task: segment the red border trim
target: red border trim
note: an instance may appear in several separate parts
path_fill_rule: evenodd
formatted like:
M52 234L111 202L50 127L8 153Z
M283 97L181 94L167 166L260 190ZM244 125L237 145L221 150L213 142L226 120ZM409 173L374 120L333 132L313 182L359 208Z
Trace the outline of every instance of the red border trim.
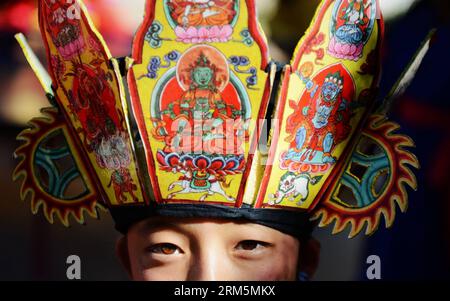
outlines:
M147 168L153 190L157 203L160 203L162 200L162 196L161 192L159 188L158 181L156 176L156 172L151 172L152 166L156 166L154 160L144 119L143 114L142 106L139 100L139 93L138 93L135 75L133 69L129 69L127 79L128 83L132 106L132 110L136 120L143 143L147 164ZM134 100L138 100L136 104Z
M302 59L304 51L312 39L315 38L321 27L321 22L318 22L318 20L323 20L325 14L327 10L331 4L334 0L326 0L328 1L324 2L319 12L316 17L313 18L314 25L308 32L308 34L304 41L301 41L301 45L296 49L295 54L296 56L293 64L292 67L293 70L297 70L301 59Z
M255 3L255 0L246 0L247 7L249 16L248 21L248 26L253 38L259 46L261 53L262 59L261 70L265 71L265 69L269 62L268 44L265 38L265 33L261 32L257 22L257 15Z
M271 86L270 76L267 78L265 90L263 96L263 101L261 105L259 114L258 115L258 120L256 121L256 125L255 129L256 133L254 134L252 143L250 147L249 155L247 159L247 167L243 175L240 187L238 194L236 203L236 207L241 207L244 202L243 196L244 197L249 175L251 171L251 168L253 164L254 154L258 148L258 144L261 138L261 134L262 130L260 127L260 121L266 117L267 108L270 100L271 89L270 84Z
M263 205L264 197L266 194L269 182L273 167L274 162L273 160L275 156L277 150L277 146L280 134L281 127L282 123L282 119L284 115L284 107L287 97L288 88L291 75L291 67L287 67L285 73L285 77L282 84L282 88L280 98L282 100L282 104L277 106L276 110L278 110L275 115L278 120L277 127L273 135L271 146L268 157L268 162L271 165L267 165L261 184L261 188L259 193L257 199L255 207L260 209Z

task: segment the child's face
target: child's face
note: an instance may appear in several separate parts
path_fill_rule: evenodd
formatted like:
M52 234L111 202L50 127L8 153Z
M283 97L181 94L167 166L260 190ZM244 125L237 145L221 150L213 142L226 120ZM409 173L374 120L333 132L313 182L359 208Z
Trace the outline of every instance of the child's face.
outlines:
M267 281L282 280L295 280L298 269L299 241L293 237L267 227L251 223L237 223L226 221L206 219L187 219L153 218L135 225L130 229L126 238L118 246L119 253L133 280L164 281L169 280L180 281L187 280L236 281L240 280L244 281L259 280Z

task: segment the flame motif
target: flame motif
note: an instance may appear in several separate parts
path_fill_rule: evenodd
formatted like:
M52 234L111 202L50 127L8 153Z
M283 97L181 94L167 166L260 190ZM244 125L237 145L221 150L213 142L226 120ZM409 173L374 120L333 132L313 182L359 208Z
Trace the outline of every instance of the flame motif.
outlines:
M373 203L365 207L355 208L351 208L335 201L333 197L339 184L342 180L336 182L327 192L324 198L325 201L313 212L312 220L320 220L319 227L325 227L335 222L333 229L333 234L341 233L345 230L348 224L350 224L350 231L349 238L353 238L361 232L367 224L365 235L372 235L378 228L381 222L381 217L383 214L385 220L386 228L390 228L393 224L396 213L396 206L398 206L403 214L407 210L408 204L408 199L407 186L417 191L417 180L411 168L419 169L419 162L415 155L405 149L415 147L414 143L411 138L401 134L395 133L401 126L391 121L385 121L386 117L381 115L372 115L369 120L368 127L364 130L363 135L375 143L385 151L389 161L391 174L384 189L379 195ZM348 170L351 161L344 170Z
M85 178L89 173L84 171L85 167L83 164L76 164L84 180L89 193L74 200L63 200L45 191L39 183L39 176L34 171L34 158L40 143L47 137L59 130L63 130L67 134L67 126L61 115L56 108L45 108L41 110L43 116L36 118L29 122L29 127L23 131L18 135L17 140L22 141L22 145L15 151L15 157L20 160L15 169L13 175L13 180L17 181L21 180L20 197L24 202L29 196L31 200L31 207L33 214L37 214L41 206L45 217L53 225L56 216L64 226L68 227L71 215L79 224L84 224L84 217L86 213L93 218L99 218L98 209L106 210L97 200L99 197L90 178ZM69 147L75 163L82 160L77 150L76 152L72 143ZM65 135L68 142L70 138Z

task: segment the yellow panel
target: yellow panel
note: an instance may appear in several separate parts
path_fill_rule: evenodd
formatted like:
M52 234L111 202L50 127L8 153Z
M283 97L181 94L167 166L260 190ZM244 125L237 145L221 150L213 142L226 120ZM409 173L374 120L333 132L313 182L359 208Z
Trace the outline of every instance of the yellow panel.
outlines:
M330 183L336 180L353 147L354 141L373 106L374 95L378 82L380 49L382 33L382 23L376 0L353 1L349 0L325 1L321 3L310 28L298 46L283 85L277 113L280 131L275 134L270 155L274 164L266 171L257 204L266 207L288 207L309 210L313 209Z
M111 56L103 40L92 24L85 8L81 1L72 2L63 0L54 1L40 0L39 5L39 20L42 33L47 50L50 73L54 85L56 97L66 117L83 147L97 177L97 181L110 205L133 204L144 203L144 198L139 181L136 162L134 158L133 149L126 120L127 115L122 105L124 101L123 89L116 61L110 61Z
M265 116L270 87L266 70L268 63L266 40L257 25L254 1L234 0L213 0L205 4L175 0L149 0L147 4L146 18L135 39L133 53L134 64L129 75L129 84L132 96L133 108L146 148L150 176L155 193L158 202L195 202L202 201L239 207L243 201L244 190L252 162L257 120Z

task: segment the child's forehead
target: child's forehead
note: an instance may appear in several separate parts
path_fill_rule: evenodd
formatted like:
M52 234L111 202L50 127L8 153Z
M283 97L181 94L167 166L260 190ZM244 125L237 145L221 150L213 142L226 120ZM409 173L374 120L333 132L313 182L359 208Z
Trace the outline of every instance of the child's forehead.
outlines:
M221 231L225 229L227 232L232 231L241 232L247 230L251 232L272 231L279 232L268 227L245 220L236 220L216 218L179 218L158 216L156 217L152 217L138 223L131 228L130 231L136 231L142 234L147 234L150 232L154 232L166 230L178 230L181 232L190 230L194 232L197 230L202 233L202 231L207 229L209 232L214 231Z

